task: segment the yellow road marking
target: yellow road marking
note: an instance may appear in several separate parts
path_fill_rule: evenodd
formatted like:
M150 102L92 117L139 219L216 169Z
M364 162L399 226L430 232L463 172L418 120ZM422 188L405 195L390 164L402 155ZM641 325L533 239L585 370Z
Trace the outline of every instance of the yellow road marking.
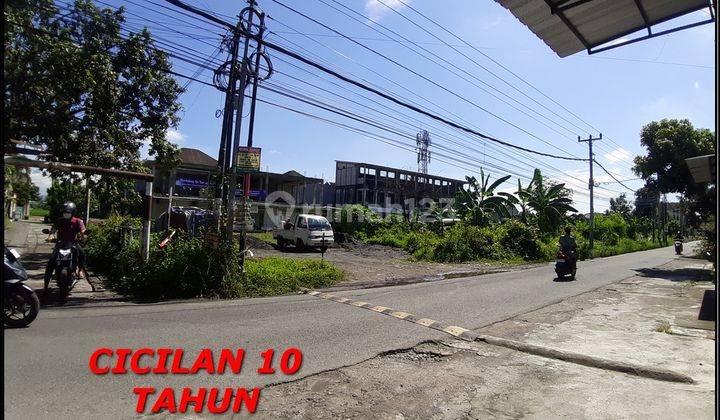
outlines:
M421 325L428 327L437 321L431 319L425 318L423 318L416 321L415 322Z
M466 329L461 327L455 326L449 326L445 328L444 327L444 331L455 336L458 336L465 332L470 331Z

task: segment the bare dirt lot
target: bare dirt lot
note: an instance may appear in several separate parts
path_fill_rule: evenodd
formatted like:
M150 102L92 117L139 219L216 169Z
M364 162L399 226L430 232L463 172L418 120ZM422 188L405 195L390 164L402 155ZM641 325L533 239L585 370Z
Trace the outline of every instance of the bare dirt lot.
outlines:
M507 264L496 262L440 263L412 261L409 254L401 249L379 245L370 245L359 243L338 245L327 250L324 256L325 260L334 264L346 273L346 281L327 290L376 287L413 283L425 281L434 281L455 276L467 276L523 269L536 266L539 264ZM321 253L316 250L298 250L292 247L282 251L273 246L253 238L249 243L256 259L274 256L309 259L321 259Z

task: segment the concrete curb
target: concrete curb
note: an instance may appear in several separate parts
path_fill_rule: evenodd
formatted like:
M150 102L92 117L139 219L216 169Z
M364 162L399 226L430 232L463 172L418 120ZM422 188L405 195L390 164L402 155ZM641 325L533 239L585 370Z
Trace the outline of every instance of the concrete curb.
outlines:
M665 369L644 366L575 353L516 341L502 338L478 334L470 330L461 327L447 325L431 319L419 317L410 313L396 310L362 301L355 301L351 299L330 294L311 290L306 288L300 288L299 294L306 294L320 298L369 310L443 332L466 341L477 342L477 341L534 355L601 369L615 371L645 378L673 382L688 383L693 384L694 380L689 376Z
M501 338L497 337L482 335L478 335L476 341L484 342L488 344L508 348L526 353L548 358L560 360L585 366L614 371L651 379L673 382L687 383L691 384L695 381L689 376L666 369L644 366L575 353Z

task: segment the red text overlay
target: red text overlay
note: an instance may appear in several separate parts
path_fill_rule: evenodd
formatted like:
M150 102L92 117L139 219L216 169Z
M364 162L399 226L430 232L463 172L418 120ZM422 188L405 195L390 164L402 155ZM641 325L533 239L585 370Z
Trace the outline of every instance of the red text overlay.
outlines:
M99 348L89 357L89 370L96 375L193 375L198 373L215 374L240 374L245 360L245 349L222 349L214 352L210 349L203 349L193 357L185 357L184 349L159 348L155 349L147 348L132 349L126 348ZM136 413L143 413L149 410L152 414L164 411L172 413L185 413L189 411L200 413L205 411L215 414L227 413L229 409L236 413L244 409L251 414L257 410L261 392L260 388L226 388L222 389L201 387L196 389L186 388L179 389L171 388L158 389L151 387L133 387L133 393L137 396ZM294 375L301 369L303 354L298 348L289 348L278 353L278 358L274 349L269 349L259 354L258 367L255 372L259 375Z

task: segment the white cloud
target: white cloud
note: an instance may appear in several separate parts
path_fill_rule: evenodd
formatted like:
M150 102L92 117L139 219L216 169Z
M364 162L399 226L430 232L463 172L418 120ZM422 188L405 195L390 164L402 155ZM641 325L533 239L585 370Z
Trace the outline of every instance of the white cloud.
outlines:
M41 169L31 168L30 178L32 183L38 187L40 196L46 196L47 192L47 189L51 186L52 182L51 177L43 175Z
M563 171L568 177L562 180L556 179L557 182L565 183L566 187L576 192L572 198L582 201L588 201L586 196L590 193L588 189L589 170L584 170L576 169ZM615 198L618 194L608 190L596 187L594 190L594 195L596 199L604 199ZM594 180L596 183L613 181L612 177L604 173L600 174L596 171L594 175ZM611 168L610 171L617 179L622 179L623 175L615 168Z
M166 140L176 145L179 145L185 142L186 138L180 131L173 129L168 129L166 133ZM150 140L148 139L143 140L139 150L141 159L150 159L151 157L149 154Z
M168 141L173 143L177 145L184 142L185 138L183 134L177 130L173 129L169 129L166 133L166 138Z
M611 162L626 161L631 161L631 156L630 152L620 147L615 149L610 152L603 155L605 159Z
M693 85L693 86L695 89L699 89L700 87L700 83L697 81L695 81Z
M366 0L365 7L365 12L369 17L370 21L374 22L378 22L385 15L389 12L391 12L390 8L398 10L404 7L403 2L407 4L412 0Z

